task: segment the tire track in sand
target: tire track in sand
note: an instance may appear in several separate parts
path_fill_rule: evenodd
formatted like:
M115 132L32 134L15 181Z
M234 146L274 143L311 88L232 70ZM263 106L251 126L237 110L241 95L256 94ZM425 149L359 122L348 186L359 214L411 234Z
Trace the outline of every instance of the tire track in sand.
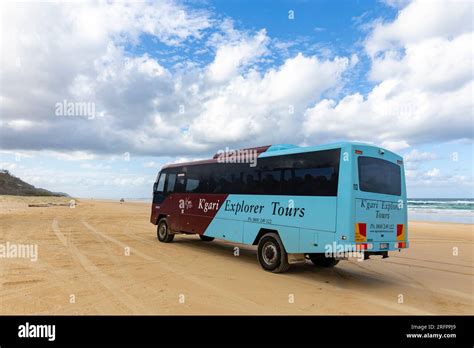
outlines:
M112 296L132 313L149 313L150 308L138 300L121 289L121 285L119 284L113 279L102 271L72 243L68 243L68 241L64 234L61 232L57 218L54 218L52 224L53 231L62 244L71 251L71 255L97 282L110 292Z
M419 315L427 312L411 306L406 306L402 307L387 300L383 299L369 299L369 301L373 303L398 312L404 313L412 315ZM311 279L304 279L298 276L291 274L280 274L279 277L291 279L292 282L298 282L313 286L317 284ZM137 240L143 243L149 243L149 241L141 236L133 234L124 230L124 234ZM337 275L346 280L355 278L351 275L342 275L336 267L334 270ZM356 265L372 274L385 275L385 274L366 268L356 264ZM330 289L344 292L348 290L334 285L332 285L328 287ZM363 295L363 293L352 288L351 290L355 296ZM166 257L168 254L161 251ZM432 313L426 313L431 315Z
M200 279L199 277L191 275L180 270L175 267L170 266L161 260L150 256L135 249L132 250L130 255L134 254L148 261L154 261L159 264L161 268L201 287L205 288L226 298L227 300L236 302L236 300L240 301L239 305L242 305L241 301L250 306L264 308L262 305L246 298L240 296L231 291L220 288ZM131 246L100 231L88 223L84 220L81 220L82 224L88 229L115 244L123 248Z

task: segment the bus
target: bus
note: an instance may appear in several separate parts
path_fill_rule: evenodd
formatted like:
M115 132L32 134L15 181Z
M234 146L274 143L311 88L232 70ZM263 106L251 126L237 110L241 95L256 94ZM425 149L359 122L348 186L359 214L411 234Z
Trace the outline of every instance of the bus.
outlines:
M409 247L405 179L402 157L388 150L368 144L352 142L342 142L333 144L303 147L291 145L275 145L239 150L243 153L254 153L253 161L242 161L230 156L223 162L222 152L207 160L165 165L159 172L153 188L153 197L150 222L157 226L157 237L160 242L170 243L176 234L197 234L202 241L211 241L215 238L235 243L257 246L257 259L264 270L276 273L285 272L292 264L309 262L316 266L327 267L335 266L339 261L355 256L366 260L375 254L387 259L389 251L399 251Z

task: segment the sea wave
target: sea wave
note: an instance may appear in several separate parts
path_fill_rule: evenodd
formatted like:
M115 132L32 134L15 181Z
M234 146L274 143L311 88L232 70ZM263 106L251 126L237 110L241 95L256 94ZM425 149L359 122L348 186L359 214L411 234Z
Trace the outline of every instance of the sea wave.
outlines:
M410 204L417 204L415 205L422 204L459 204L464 205L462 204L473 205L474 203L474 201L468 200L450 200L446 201L436 200L407 200L407 203Z
M459 215L468 216L473 214L474 210L470 210L450 209L445 209L427 208L429 207L421 208L414 208L408 207L408 211L411 212L415 213L432 214L446 214Z
M445 212L449 210L466 211L471 213L474 209L474 200L468 199L408 199L407 204L409 209L430 209L432 213L436 213L436 210L444 211Z

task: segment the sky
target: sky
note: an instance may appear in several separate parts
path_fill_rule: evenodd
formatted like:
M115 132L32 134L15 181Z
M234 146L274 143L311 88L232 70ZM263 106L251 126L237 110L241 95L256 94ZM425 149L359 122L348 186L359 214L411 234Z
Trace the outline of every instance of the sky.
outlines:
M0 167L36 186L85 198L149 198L159 168L164 164L210 157L219 150L285 143L306 146L345 140L368 142L394 151L404 157L408 196L412 198L474 198L473 169L473 65L473 3L468 1L348 1L263 0L177 1L167 0L148 2L1 2L0 131Z

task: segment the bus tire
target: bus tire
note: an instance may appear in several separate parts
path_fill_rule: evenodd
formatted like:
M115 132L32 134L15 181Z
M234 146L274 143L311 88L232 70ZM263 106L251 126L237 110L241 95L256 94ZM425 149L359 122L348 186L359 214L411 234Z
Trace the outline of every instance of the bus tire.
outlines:
M157 228L157 237L159 241L164 243L168 243L172 242L174 238L174 234L171 234L167 224L167 220L163 217L159 222Z
M281 273L285 272L289 269L290 265L288 262L288 257L280 238L277 233L266 233L260 240L258 244L258 248L257 255L258 260L263 269L275 273Z
M327 257L323 254L308 254L308 257L315 266L322 267L327 267L327 268L336 266L339 262L339 260L337 260L333 257Z
M201 240L202 241L207 241L205 242L213 241L214 239L214 237L211 237L203 235L199 235L199 237Z

